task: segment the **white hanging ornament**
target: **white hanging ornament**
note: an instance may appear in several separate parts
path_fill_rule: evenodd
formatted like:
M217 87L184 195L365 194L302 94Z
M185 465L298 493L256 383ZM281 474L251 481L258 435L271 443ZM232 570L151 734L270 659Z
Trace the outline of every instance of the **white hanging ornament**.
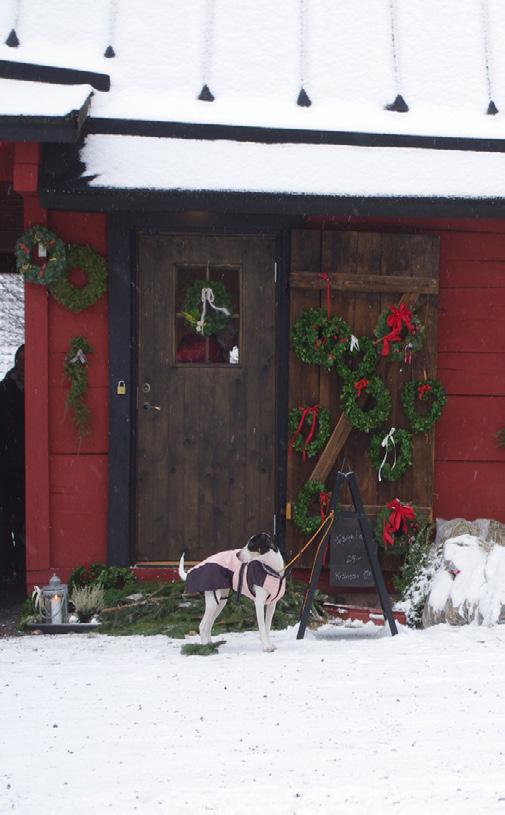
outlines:
M390 431L388 433L381 442L381 447L385 447L385 453L378 472L378 479L380 483L382 479L381 474L382 469L386 462L391 444L394 452L394 462L392 468L396 466L397 457L396 456L396 446L394 436L396 429L395 427L391 427Z
M225 307L219 307L214 304L215 299L213 290L209 287L203 287L201 293L202 309L200 318L196 325L196 332L203 335L207 308L207 303L216 311L222 311L225 315L230 316L229 310Z

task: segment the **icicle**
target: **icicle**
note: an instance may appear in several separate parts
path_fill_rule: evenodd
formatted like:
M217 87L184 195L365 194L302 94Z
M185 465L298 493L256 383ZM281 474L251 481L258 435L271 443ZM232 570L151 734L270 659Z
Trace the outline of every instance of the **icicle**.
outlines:
M216 99L210 89L209 82L212 65L212 52L214 29L214 0L207 0L206 7L206 17L204 25L203 55L202 60L202 71L203 83L202 88L198 97L199 101L212 102Z
M302 86L297 99L297 104L302 107L311 107L312 103L308 95Z
M401 93L401 80L399 58L397 43L396 18L395 11L394 0L390 0L391 41L392 47L393 66L396 89L396 96L393 102L386 105L384 109L392 112L405 113L409 111L409 107Z
M489 100L486 115L495 115L500 112L493 100L491 74L491 50L490 37L489 14L489 9L488 0L482 0L481 4L482 18L482 24L484 39L484 50L485 70L488 100Z
M306 40L305 11L304 4L306 0L300 0L299 13L299 61L300 83L300 91L297 100L297 105L301 107L310 107L312 102L304 87L305 81L306 54L305 51Z
M200 101L213 102L215 98L209 88L207 84L204 84L198 98Z
M13 27L10 32L6 40L5 39L5 44L10 47L18 47L20 43L15 30Z
M386 110L403 113L409 111L409 107L401 94L398 94L395 99L394 102L387 105L385 107Z
M117 0L110 0L109 7L108 43L103 56L108 59L116 57L116 53L112 44L115 40L115 35L117 15Z

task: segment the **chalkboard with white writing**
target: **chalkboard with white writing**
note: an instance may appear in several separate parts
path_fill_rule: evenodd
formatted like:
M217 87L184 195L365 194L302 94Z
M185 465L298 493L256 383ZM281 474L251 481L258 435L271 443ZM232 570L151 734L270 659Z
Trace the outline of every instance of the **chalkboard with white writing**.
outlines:
M337 515L330 536L330 559L329 582L332 587L346 588L357 587L362 588L376 585L375 584L364 541L361 532L357 516L354 512L342 512Z

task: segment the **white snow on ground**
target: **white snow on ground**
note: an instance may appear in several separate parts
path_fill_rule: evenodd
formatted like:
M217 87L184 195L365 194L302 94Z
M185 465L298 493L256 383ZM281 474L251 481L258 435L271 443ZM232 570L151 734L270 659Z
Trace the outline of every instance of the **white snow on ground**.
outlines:
M260 651L257 633L228 634L218 656L188 657L180 655L181 641L158 637L105 638L98 635L30 636L0 641L0 812L21 815L50 811L82 815L91 813L236 813L288 815L354 815L394 813L409 815L484 815L505 812L505 627L486 628L437 626L424 632L404 629L393 639L387 630L370 625L353 628L327 626L297 642L294 629L272 633L278 651L270 655Z
M335 195L415 196L496 197L505 196L505 154L496 152L447 151L409 148L374 147L302 144L264 144L218 140L214 141L107 135L89 135L80 155L86 166L86 175L94 176L89 185L127 188L181 190L214 190Z

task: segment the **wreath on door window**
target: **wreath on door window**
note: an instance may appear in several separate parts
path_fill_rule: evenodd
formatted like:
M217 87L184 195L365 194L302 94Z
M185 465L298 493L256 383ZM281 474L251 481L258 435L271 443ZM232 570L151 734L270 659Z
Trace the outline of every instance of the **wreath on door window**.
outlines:
M66 252L64 243L59 237L44 226L36 225L25 231L16 243L14 252L16 260L17 271L21 273L26 281L42 285L48 285L56 281L64 274L66 266ZM48 259L40 265L33 263L31 257L34 247L39 247L39 257L44 256ZM44 250L41 256L40 249Z
M104 260L91 246L69 244L67 248L67 260L65 272L58 280L50 285L49 289L53 297L61 304L73 312L78 312L91 306L99 300L105 292L107 287L107 268ZM75 268L81 269L87 276L87 284L83 287L77 287L69 280L69 272Z
M182 315L186 323L198 334L205 336L210 336L222 330L229 322L232 312L232 303L231 298L224 285L221 281L197 280L187 289L182 309Z

